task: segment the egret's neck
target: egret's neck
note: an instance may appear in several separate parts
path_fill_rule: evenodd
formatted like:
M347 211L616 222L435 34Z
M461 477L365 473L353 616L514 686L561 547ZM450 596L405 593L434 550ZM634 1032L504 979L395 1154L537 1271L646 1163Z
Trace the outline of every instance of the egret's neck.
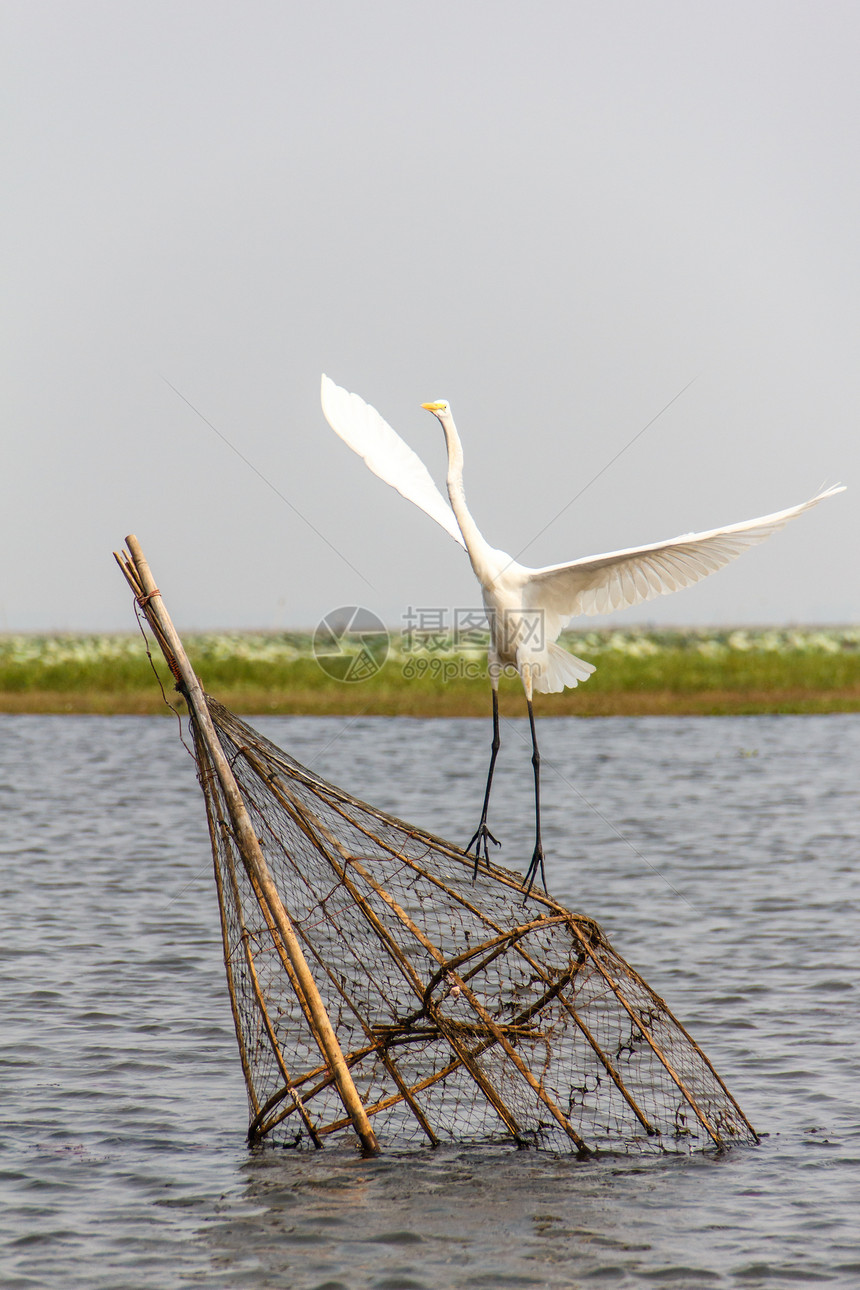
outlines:
M466 504L463 482L463 452L461 442L452 417L448 414L438 417L445 433L448 456L447 489L450 502L465 542L474 569L479 579L486 565L485 552L489 552L489 547L479 530Z

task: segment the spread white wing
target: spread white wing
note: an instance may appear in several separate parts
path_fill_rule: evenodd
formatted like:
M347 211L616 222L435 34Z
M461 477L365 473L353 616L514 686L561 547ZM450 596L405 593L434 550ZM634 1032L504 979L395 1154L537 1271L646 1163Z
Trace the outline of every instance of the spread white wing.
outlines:
M540 609L557 619L559 628L572 616L602 614L628 607L692 585L736 558L752 546L765 540L792 519L825 499L845 490L843 485L835 485L797 506L768 515L722 528L696 534L687 534L668 541L580 559L569 563L530 571L522 592L528 608ZM556 625L547 623L549 634Z
M376 410L354 393L350 393L323 374L321 382L322 410L329 424L344 442L363 459L370 470L433 518L464 548L465 543L451 508L436 486L426 467L414 451L401 439Z

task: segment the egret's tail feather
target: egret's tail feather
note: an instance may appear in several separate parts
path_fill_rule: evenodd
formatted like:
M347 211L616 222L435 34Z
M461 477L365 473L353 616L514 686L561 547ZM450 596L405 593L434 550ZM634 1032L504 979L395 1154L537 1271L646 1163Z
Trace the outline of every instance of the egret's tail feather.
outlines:
M538 667L534 673L534 690L540 693L556 693L568 688L576 687L578 683L586 681L596 669L594 665L579 658L555 643L549 643Z

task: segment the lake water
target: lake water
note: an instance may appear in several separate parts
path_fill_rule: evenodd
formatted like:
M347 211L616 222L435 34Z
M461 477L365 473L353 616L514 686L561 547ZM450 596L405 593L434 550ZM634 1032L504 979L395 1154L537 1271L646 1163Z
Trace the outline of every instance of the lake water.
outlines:
M519 1287L860 1287L860 1020L858 985L859 716L541 721L548 887L561 902L594 918L699 1041L763 1137L762 1145L713 1156L577 1159L515 1149L389 1151L370 1162L346 1145L308 1154L246 1147L247 1105L227 997L203 806L192 763L172 718L0 717L0 1080L3 1108L0 1159L0 1286L92 1290L191 1287L375 1290ZM301 760L366 800L462 844L476 826L489 748L489 721L269 718L253 723ZM490 826L504 842L501 863L523 868L531 853L531 771L527 724L505 721Z

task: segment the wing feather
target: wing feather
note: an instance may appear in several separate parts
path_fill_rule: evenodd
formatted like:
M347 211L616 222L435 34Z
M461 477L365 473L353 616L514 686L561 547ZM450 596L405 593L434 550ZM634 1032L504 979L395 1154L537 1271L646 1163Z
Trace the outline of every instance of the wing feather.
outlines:
M798 515L845 488L836 484L797 506L748 521L696 534L687 534L668 541L580 559L570 563L531 571L523 589L524 599L529 608L540 608L563 620L579 615L593 615L631 606L694 584L736 558L749 548L765 540Z
M329 424L344 442L364 460L369 469L435 520L464 548L465 543L456 521L453 511L436 486L426 467L414 451L401 439L376 410L354 393L350 393L323 374L321 382L322 410Z

